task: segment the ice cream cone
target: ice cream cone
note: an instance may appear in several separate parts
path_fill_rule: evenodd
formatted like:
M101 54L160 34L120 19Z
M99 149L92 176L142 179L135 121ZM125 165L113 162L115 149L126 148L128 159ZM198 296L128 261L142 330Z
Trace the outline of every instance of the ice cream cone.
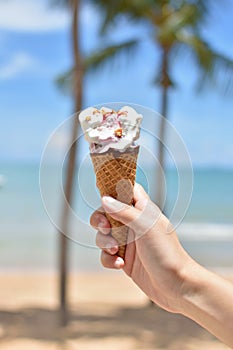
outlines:
M143 116L129 106L125 106L117 111L103 106L100 110L90 106L79 114L79 119L87 141L90 147L90 153L95 171L96 175L96 183L102 197L103 196L111 196L129 205L133 205L133 187L135 182L137 159L139 146L135 147L135 141L139 138L140 132L140 127ZM125 252L125 248L127 241L128 228L121 223L112 218L110 213L106 215L110 222L112 229L112 235L118 241L119 247L118 255L124 258Z
M92 153L91 157L96 176L96 184L102 197L103 196L110 196L129 205L133 204L133 187L135 182L137 161L139 146L131 148L127 151L122 152L110 150L104 153ZM128 227L125 226L120 222L114 219L108 214L106 214L112 228L112 236L117 240L119 247L118 255L124 258L126 245L127 241Z

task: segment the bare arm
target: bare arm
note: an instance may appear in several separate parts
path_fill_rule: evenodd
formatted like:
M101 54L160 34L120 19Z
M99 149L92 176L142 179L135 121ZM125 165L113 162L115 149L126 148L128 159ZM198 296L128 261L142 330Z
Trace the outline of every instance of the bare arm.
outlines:
M188 268L183 277L184 283L182 293L182 302L181 313L197 322L228 345L233 348L233 287L232 283L209 271L196 263L193 263L192 267Z
M110 224L104 215L96 211L91 218L91 224L98 229L96 240L98 246L102 249L101 260L103 265L108 268L123 269L144 292L148 297L161 307L171 312L180 313L194 320L228 345L233 348L233 285L229 282L202 267L190 257L180 244L175 231L171 226L167 218L161 213L159 209L149 198L141 186L135 185L134 193L135 207L128 206L109 197L102 198L103 209L116 219L129 227L129 234L125 260L115 255L118 249L117 243L110 234Z

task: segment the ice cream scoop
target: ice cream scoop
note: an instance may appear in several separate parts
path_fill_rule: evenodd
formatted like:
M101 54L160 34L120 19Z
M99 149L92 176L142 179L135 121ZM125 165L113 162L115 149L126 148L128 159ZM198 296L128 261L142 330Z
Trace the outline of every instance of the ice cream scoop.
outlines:
M123 152L128 148L134 145L134 141L139 138L139 132L142 119L142 115L137 113L132 107L126 106L117 111L104 107L99 110L93 107L90 107L82 111L79 115L79 120L87 141L89 142L91 153L102 153L111 149Z

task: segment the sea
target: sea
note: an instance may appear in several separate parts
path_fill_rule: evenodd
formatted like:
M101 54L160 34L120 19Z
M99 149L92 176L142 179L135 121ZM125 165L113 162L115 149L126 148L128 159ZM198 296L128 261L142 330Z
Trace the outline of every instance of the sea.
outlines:
M0 271L14 272L19 271L55 271L58 265L60 233L58 233L61 220L61 211L64 203L62 181L64 181L65 173L59 170L53 165L48 165L41 168L39 163L8 162L0 164ZM192 257L202 264L211 268L233 269L233 169L203 168L194 168L191 175L184 168L181 174L177 174L177 168L168 168L166 172L166 195L164 211L171 218L176 206L174 221L178 235L182 244ZM89 225L89 218L91 214L100 204L100 199L95 184L95 177L91 163L83 164L76 169L75 184L75 189L73 193L73 204L70 209L71 215L68 233L69 238L68 251L68 261L70 269L76 271L103 271L99 260L100 251L95 245L95 232ZM145 165L146 170L141 166L137 173L137 182L141 183L152 198L156 200L156 180L155 169L151 166Z

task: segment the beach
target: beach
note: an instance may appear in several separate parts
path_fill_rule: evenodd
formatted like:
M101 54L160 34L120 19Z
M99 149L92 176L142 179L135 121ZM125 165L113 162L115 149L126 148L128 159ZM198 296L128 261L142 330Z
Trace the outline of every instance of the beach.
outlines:
M89 227L89 218L94 209L99 206L99 198L95 189L95 181L92 172L84 171L87 176L86 187L80 186L74 205L75 212L79 215L80 223L71 222L72 234L76 243L69 241L69 268L70 274L68 290L69 314L69 321L66 327L61 326L58 304L58 234L43 206L38 181L39 166L34 164L4 164L0 170L8 180L0 192L0 346L0 350L43 350L104 349L183 350L223 350L229 348L192 321L182 316L168 313L155 306L151 306L148 300L123 272L106 270L100 266L99 253L95 246L95 231ZM233 227L232 220L233 200L232 185L233 171L224 171L196 170L194 191L190 207L182 224L177 228L177 232L185 249L200 263L225 276L233 281ZM58 214L61 204L57 192L54 169L48 168L46 174L46 192L51 200L51 209ZM169 197L172 204L176 195L175 172L170 172L170 182ZM143 183L143 178L138 177L139 182Z
M34 273L18 273L0 273L0 350L71 350L76 349L99 350L116 349L129 350L133 349L154 350L184 350L227 350L228 348L194 322L180 315L172 314L150 304L148 300L129 278L119 271L88 273L79 273L71 274L69 278L69 321L65 327L61 326L60 315L58 309L57 275L53 273L40 272ZM229 278L233 279L233 274Z
M56 1L0 0L0 107L1 123L0 142L0 350L228 350L227 346L193 321L179 314L170 313L153 304L123 271L104 268L101 264L101 249L109 250L111 245L97 231L90 223L93 213L103 206L112 218L118 217L107 210L101 197L111 194L118 199L135 207L135 220L119 219L131 228L128 237L143 238L132 256L132 276L139 272L140 284L150 297L160 289L165 293L157 299L169 306L174 299L165 299L170 287L173 296L180 292L185 294L190 315L204 323L210 324L215 334L231 324L227 289L214 287L211 276L193 267L192 271L184 265L188 260L176 246L174 231L185 252L199 264L233 282L233 185L232 98L233 79L232 23L233 9L232 2L193 1ZM150 199L141 199L136 190L132 198L127 181L114 185L110 178L133 178L127 156L121 167L106 168L115 162L107 156L118 153L127 154L139 148L135 182L141 185ZM173 279L174 270L186 281L189 272L195 281L193 294L182 278ZM63 286L67 293L67 313L62 312L59 299ZM148 276L154 272L159 273L159 279L145 286ZM100 170L94 167L93 158L104 160ZM114 191L98 191L103 182ZM203 293L194 293L203 282ZM103 233L101 219L97 228ZM217 313L220 322L213 322ZM109 235L114 233L110 226Z

